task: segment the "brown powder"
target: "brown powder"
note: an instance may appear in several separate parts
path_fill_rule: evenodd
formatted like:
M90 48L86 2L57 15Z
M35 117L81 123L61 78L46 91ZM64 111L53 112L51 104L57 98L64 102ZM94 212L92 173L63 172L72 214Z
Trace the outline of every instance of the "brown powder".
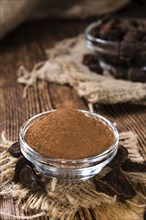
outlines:
M98 120L95 120L95 118L86 116L85 114L76 110L66 109L60 109L48 114L43 116L39 119L35 121L35 123L31 126L29 128L26 132L25 136L25 140L29 146L38 152L51 158L66 159L79 159L88 157L95 156L106 150L107 148L113 144L114 140L114 136L112 132L105 124Z

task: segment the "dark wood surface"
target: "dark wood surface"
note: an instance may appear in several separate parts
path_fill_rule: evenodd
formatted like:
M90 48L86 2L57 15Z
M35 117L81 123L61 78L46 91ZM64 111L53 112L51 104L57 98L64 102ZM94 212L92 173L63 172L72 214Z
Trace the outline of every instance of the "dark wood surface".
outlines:
M58 22L52 21L40 21L38 22L32 22L22 26L3 40L0 44L0 134L4 129L6 132L6 137L11 140L18 140L18 131L23 122L33 115L42 111L48 110L53 107L54 108L70 107L82 109L87 109L86 101L79 98L74 90L67 86L62 86L55 84L43 82L39 81L35 87L29 88L27 99L22 99L23 85L17 84L17 71L20 65L23 65L30 70L36 63L46 59L45 53L45 49L53 46L55 42L66 38L75 36L83 31L88 22L83 22L73 21L75 22L63 21ZM145 150L145 131L146 107L127 104L118 104L116 105L95 105L95 111L107 117L109 120L117 122L118 129L121 131L126 131L130 130L137 133L141 152L144 156ZM11 199L6 202L0 200L0 208L4 211L17 215L30 214L28 213L24 213L20 208L15 206L15 202ZM88 210L81 210L77 216L77 219L94 219L94 213L92 213ZM48 218L39 218L43 220Z

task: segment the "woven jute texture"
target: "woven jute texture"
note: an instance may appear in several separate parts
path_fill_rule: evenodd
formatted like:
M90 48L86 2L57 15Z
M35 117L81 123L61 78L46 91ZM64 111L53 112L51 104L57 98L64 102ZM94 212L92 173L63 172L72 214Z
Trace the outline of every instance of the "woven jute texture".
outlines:
M142 220L143 216L146 199L144 194L144 190L140 190L136 190L137 195L133 199L127 200L123 202L118 201L116 196L110 196L103 193L97 191L92 178L86 181L72 183L70 182L65 182L58 180L54 178L50 180L47 179L42 176L45 185L44 189L35 192L25 187L21 184L16 184L12 182L12 180L17 159L13 157L9 154L8 149L12 142L8 141L5 136L3 131L1 138L0 149L1 154L0 157L0 164L1 170L0 177L1 181L0 186L0 196L6 200L11 197L16 199L17 205L21 206L22 209L27 210L35 209L37 214L30 216L14 216L10 213L6 213L0 212L0 214L6 217L13 217L16 219L31 219L42 216L48 216L54 219L69 220L74 219L76 213L81 209L90 209L94 210L97 219L102 220L109 220L109 216L111 216L111 219L117 220L121 219L121 215L123 220ZM126 132L120 134L120 143L127 149L129 154L129 158L133 161L139 163L144 163L144 160L139 151L139 147L137 139L137 135L132 132ZM135 189L138 184L142 189L144 189L146 185L146 179L144 173L136 172L124 172L129 182L130 182ZM99 179L111 170L111 168L107 166L94 178Z
M146 105L146 83L134 83L129 81L121 80L117 80L112 77L106 70L103 75L96 74L90 71L87 67L82 64L82 59L84 54L91 52L85 45L85 41L83 35L70 39L67 39L62 41L55 45L52 49L46 50L46 53L49 59L35 65L31 72L28 72L25 67L21 66L18 72L18 82L26 85L25 87L23 96L26 97L26 92L28 87L32 85L36 84L37 80L44 80L48 82L53 82L61 84L68 84L74 88L77 92L80 97L86 98L88 102L93 103L111 104L120 103L125 103L127 102L135 104L139 104Z

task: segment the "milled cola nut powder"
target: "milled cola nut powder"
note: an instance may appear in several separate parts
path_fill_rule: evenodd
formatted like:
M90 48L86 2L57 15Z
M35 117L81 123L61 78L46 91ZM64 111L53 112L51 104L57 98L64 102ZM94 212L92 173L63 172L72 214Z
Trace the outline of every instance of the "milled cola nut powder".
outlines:
M85 114L85 113L72 109L59 109L50 113L49 113L42 116L33 123L27 130L25 134L25 140L28 145L33 149L38 152L50 158L67 159L71 160L92 157L96 156L103 152L111 146L114 142L114 135L112 131L108 126L98 119Z

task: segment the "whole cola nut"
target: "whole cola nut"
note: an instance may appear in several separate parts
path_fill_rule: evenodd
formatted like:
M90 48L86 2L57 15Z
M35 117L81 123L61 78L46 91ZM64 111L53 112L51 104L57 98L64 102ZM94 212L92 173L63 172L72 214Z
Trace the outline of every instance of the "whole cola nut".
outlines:
M128 32L127 33L124 37L124 41L127 42L134 42L138 40L139 34L137 30L133 30Z
M22 154L20 147L20 143L18 142L16 142L12 144L8 150L9 153L14 157L18 158L23 155Z
M119 147L117 153L113 160L109 163L109 166L113 168L118 167L119 167L124 164L128 157L128 150L124 147L122 145L120 146Z
M123 164L121 168L122 168L122 170L130 172L141 172L146 173L146 161L144 164L133 162L129 159L127 159L124 164Z
M35 172L34 172L33 168L28 165L25 165L21 170L20 175L19 173L20 182L26 187L33 190L37 190L41 188L41 186L39 178Z
M134 82L146 82L146 72L140 69L136 68L129 68L128 72L127 76L128 74L128 79Z
M19 175L22 169L26 164L30 166L32 166L32 165L24 156L20 156L16 163L15 169L14 173L13 182L18 183L20 180Z
M90 54L85 54L83 57L82 63L85 65L90 65L91 63L95 63L96 61L95 56L96 55L92 54L88 53Z
M99 34L100 38L107 39L108 38L108 34L111 30L113 26L114 22L114 20L111 20L101 26L100 31L99 29Z
M116 194L119 200L123 202L124 201L128 199L131 199L136 196L136 193L132 185L128 180L126 176L119 167L117 167L113 169L102 178L102 180L107 182L109 185L113 187L116 192Z
M89 68L90 70L99 74L102 74L103 70L102 69L99 65L98 63L91 63L89 66Z
M109 185L106 181L101 180L97 180L94 178L93 177L93 182L97 191L102 192L110 196L113 196L117 194L117 193L113 187Z

